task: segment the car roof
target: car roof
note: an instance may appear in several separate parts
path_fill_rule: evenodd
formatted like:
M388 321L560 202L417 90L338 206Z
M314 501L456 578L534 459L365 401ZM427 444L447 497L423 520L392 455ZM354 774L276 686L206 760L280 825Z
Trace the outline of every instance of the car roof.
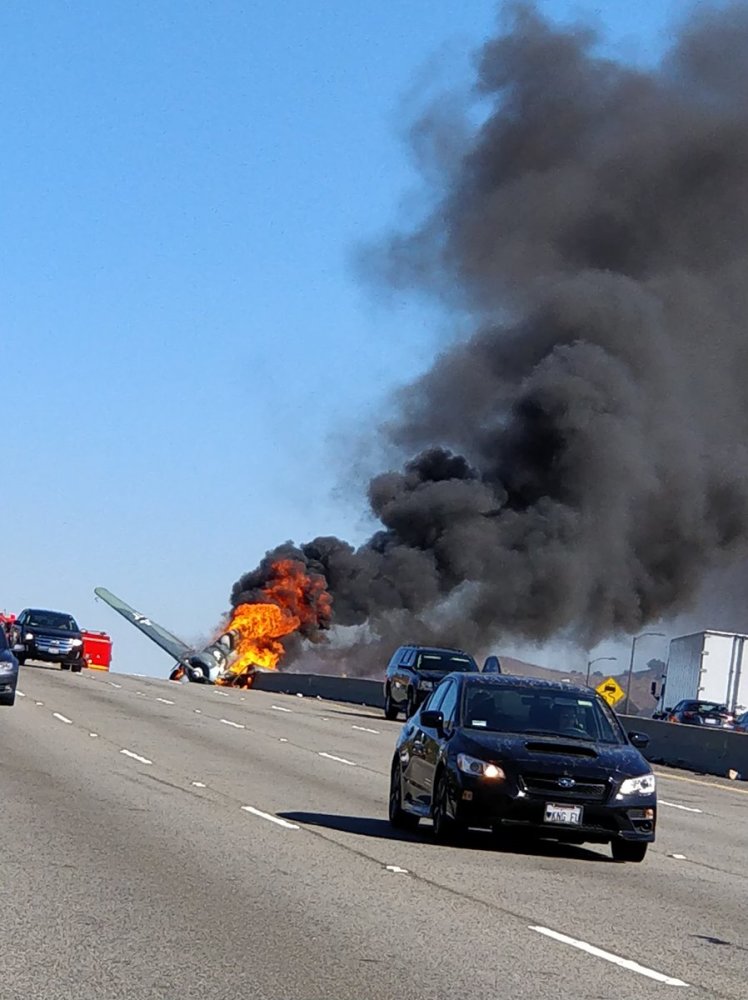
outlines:
M596 695L593 689L560 681L553 681L535 677L509 674L477 674L456 673L448 675L464 679L465 683L475 686L479 685L489 687L520 687L532 690L569 693L579 696L588 698Z
M446 647L427 646L423 645L412 644L402 646L401 650L412 649L427 653L444 653L455 654L468 657L473 658L471 654L461 649Z
M75 618L71 613L51 609L33 608L28 608L25 610L31 614L50 614L59 615L70 618Z

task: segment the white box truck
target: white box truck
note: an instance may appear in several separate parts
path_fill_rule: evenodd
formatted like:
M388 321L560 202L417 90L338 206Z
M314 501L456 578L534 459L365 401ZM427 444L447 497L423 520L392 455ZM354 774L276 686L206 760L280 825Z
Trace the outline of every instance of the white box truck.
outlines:
M748 635L708 630L671 639L663 685L658 702L658 713L673 707L683 699L694 699L725 704L730 711L739 712L748 708L748 663L744 663L744 651Z

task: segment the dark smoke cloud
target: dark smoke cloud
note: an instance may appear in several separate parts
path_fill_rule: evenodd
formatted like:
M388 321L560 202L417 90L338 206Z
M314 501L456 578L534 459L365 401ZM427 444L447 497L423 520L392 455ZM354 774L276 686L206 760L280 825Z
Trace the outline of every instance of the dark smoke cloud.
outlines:
M591 30L552 28L531 6L517 6L478 58L476 94L489 113L467 138L462 156L425 173L432 184L432 214L414 231L395 235L379 253L391 281L407 288L425 288L474 323L474 336L443 353L425 375L401 394L399 417L386 427L393 444L418 457L370 482L368 502L383 528L358 550L335 538L319 538L295 550L295 557L326 578L333 598L336 624L367 624L360 642L390 644L406 639L470 642L505 633L539 641L562 633L588 643L688 609L706 575L743 553L748 529L748 337L748 11L739 4L692 19L655 70L638 71L597 55L598 38ZM421 147L429 126L428 116L415 125Z

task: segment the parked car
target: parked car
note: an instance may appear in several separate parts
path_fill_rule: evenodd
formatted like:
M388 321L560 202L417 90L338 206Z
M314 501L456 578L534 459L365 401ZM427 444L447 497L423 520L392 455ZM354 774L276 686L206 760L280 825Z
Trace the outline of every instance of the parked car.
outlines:
M492 828L498 835L513 829L523 837L536 836L574 843L609 843L615 861L641 862L655 836L657 807L655 775L639 750L649 743L646 734L625 732L618 718L600 696L585 688L540 679L466 673L449 675L402 729L391 765L389 820L395 828L414 829L422 818L432 818L436 840L453 841L469 826Z
M75 672L79 672L84 664L82 635L79 626L71 615L63 612L37 609L24 609L11 628L11 645L20 665L29 660L58 663L63 670L71 669Z
M708 726L726 729L733 729L735 724L735 718L733 713L729 711L726 705L713 702L684 699L673 708L665 708L665 717L668 722L699 726Z
M0 629L0 706L12 707L15 702L19 668L18 662L11 649L4 629Z
M461 650L435 647L406 645L399 647L393 655L388 665L384 681L384 713L386 718L392 720L404 709L406 718L410 718L423 701L446 675L452 672L480 672L477 663L471 655Z

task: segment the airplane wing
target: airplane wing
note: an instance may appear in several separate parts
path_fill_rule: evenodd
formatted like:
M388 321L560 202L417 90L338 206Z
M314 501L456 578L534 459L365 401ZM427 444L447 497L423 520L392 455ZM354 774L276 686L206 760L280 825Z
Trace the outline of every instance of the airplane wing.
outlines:
M180 639L169 632L146 616L138 612L105 588L95 587L94 593L164 650L181 663L187 664L189 656L194 650Z

